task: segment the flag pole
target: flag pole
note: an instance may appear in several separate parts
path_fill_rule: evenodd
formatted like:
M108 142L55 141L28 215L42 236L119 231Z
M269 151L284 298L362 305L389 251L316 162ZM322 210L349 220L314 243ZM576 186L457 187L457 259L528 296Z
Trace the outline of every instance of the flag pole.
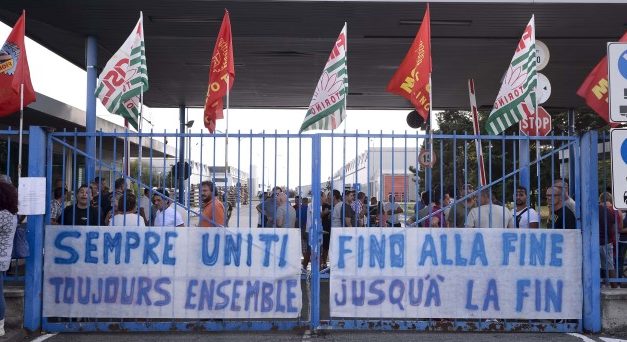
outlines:
M475 140L476 151L479 162L480 182L480 187L486 186L485 168L482 149L481 144L479 119L478 114L476 102L476 94L475 87L473 78L468 80L469 91L469 95L471 108L471 112L473 120L473 128L474 134L478 136Z
M537 183L538 191L538 203L540 203L540 173L541 175L540 168L540 141L538 140L539 136L538 122L538 101L539 103L537 68L537 62L536 64L536 75L535 73L536 80L534 92L535 94L535 113L534 118L536 144L536 161L537 165L536 165L538 184ZM535 29L535 15L532 15L533 21L533 41L535 46L536 27Z
M142 158L143 147L141 136L142 131L143 111L143 82L140 86L140 102L138 122L138 130L140 134L138 137L138 143L139 147L138 156L138 185L143 183L141 178L142 174L142 167L143 169ZM140 188L139 191L138 196L142 196L143 192Z
M124 124L126 131L126 135L125 144L124 148L125 148L126 157L124 161L123 170L123 172L127 177L130 173L130 164L129 160L130 156L130 145L128 141L128 134L129 126L128 119L125 118L124 123Z
M226 77L226 82L227 86L226 95L226 119L225 142L225 189L224 187L225 194L227 193L228 181L228 174L227 174L229 166L228 165L228 141L229 119L230 97L230 76L227 72Z
M18 176L17 174L18 180L22 177L22 156L23 148L22 144L23 140L23 110L24 104L23 106L24 98L24 85L22 82L20 85L20 117L19 138L18 161Z
M429 131L430 139L429 137L430 143L429 147L430 153L430 157L432 160L434 155L433 146L433 117L432 112L433 114L432 107L433 106L432 99L432 94L433 90L432 85L432 81L431 72L429 75L429 124L428 122Z

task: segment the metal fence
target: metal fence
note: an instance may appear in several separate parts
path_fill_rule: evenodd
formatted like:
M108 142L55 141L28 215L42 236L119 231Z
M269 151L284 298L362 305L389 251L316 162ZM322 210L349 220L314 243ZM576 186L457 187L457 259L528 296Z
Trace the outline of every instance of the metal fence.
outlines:
M568 228L581 229L585 239L594 238L595 207L590 206L590 181L596 173L590 170L596 166L596 137L555 136L534 138L520 136L426 135L403 133L329 133L306 135L279 132L218 134L209 136L202 133L161 133L99 132L94 136L79 132L54 132L45 137L46 155L47 203L52 203L54 188L61 188L61 197L71 204L79 187L99 177L101 184L94 184L90 194L99 224L109 224L102 206L103 197L95 194L108 191L115 193L114 180L124 178L123 186L134 191L139 199L146 188L149 199L164 195L163 188L173 190L168 197L186 215L186 226L198 225L201 201L194 185L210 179L223 193L232 210L228 225L232 227L262 227L268 225L274 188L279 187L292 198L311 199L314 217L297 221L310 248L303 248L303 310L297 320L210 320L98 319L87 317L38 317L41 308L33 297L27 298L26 327L37 326L39 318L46 331L157 330L295 329L307 327L317 329L401 329L443 331L575 331L594 328L601 316L590 293L597 291L599 284L594 284L595 256L599 251L584 245L584 275L594 281L584 285L584 305L592 325L586 328L586 317L576 320L493 320L489 316L479 320L452 318L434 319L427 317L408 320L331 317L329 313L329 276L333 271L327 267L330 226L320 217L323 204L333 207L333 197L350 198L352 190L360 203L354 216L330 214L331 225L354 223L366 229L373 226L430 227L522 227L535 224L532 210L526 210L517 221L516 214L523 208L533 208L538 214L539 229ZM491 204L487 219L467 220L468 213L478 203ZM475 146L476 139L482 140L487 182L482 185L479 160ZM420 164L422 150L431 146L436 155L434 164L427 168ZM42 292L36 276L27 286L34 296ZM42 272L40 255L30 260L33 272ZM84 151L91 138L98 154L90 157ZM401 212L387 214L388 203L398 203ZM499 210L504 222L493 222L493 208ZM48 225L52 218L49 209L42 222ZM43 241L43 234L34 233L33 241ZM565 203L570 200L575 203L573 212ZM148 224L154 209L148 204ZM565 220L570 210L575 222ZM63 223L66 218L62 213L58 220Z
M627 216L624 211L614 209L612 193L611 156L610 137L608 132L602 132L599 137L599 176L598 181L599 193L599 232L600 238L599 243L601 263L601 271L603 279L603 286L612 288L623 287L627 284L627 277L624 269L627 250Z
M0 158L0 174L5 175L10 179L13 184L17 184L19 177L17 173L18 153L19 140L18 142L19 131L14 130L10 127L6 130L0 130ZM10 267L4 274L3 277L4 281L10 284L23 284L25 271L25 264L24 259L12 259ZM28 140L28 132L24 132L24 140ZM25 225L21 220L26 218L21 216L19 224L23 226Z

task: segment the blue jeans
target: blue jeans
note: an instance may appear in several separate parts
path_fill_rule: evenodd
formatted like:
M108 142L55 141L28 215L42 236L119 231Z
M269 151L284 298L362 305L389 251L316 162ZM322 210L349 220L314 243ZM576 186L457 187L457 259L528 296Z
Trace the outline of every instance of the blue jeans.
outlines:
M0 272L0 320L4 320L5 316L5 307L6 307L3 289L3 284L4 280L5 272Z

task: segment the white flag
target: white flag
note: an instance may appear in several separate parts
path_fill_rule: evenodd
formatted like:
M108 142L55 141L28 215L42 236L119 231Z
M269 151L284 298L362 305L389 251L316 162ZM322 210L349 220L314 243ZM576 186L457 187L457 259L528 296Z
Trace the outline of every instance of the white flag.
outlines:
M537 82L535 37L535 33L534 16L526 26L504 78L493 108L486 124L487 132L492 135L497 135L521 120L526 117L535 115L537 98L536 94Z
M145 53L143 22L143 16L140 11L140 17L138 22L131 34L120 48L108 62L99 77L99 83L96 91L96 95L107 109L111 113L123 116L137 130L138 126L140 111L140 97L141 93L147 91L149 87Z
M334 46L317 85L304 121L300 129L300 132L317 129L322 130L333 130L339 126L346 116L346 98L348 90L348 82L346 57L347 47L346 23L334 45Z

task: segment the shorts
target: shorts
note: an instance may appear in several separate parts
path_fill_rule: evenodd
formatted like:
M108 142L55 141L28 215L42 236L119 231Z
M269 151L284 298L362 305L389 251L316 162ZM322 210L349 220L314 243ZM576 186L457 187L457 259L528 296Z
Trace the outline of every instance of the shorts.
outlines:
M600 264L601 270L613 270L615 269L614 260L613 245L611 244L605 244L607 245L602 245L599 247L600 255Z

